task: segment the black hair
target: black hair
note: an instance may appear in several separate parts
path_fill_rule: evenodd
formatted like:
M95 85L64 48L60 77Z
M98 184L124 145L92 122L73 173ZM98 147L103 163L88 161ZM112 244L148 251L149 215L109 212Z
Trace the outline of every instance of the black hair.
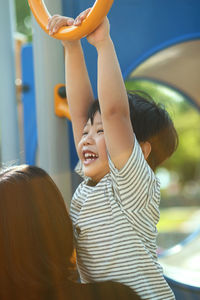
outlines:
M88 113L87 119L91 121L91 125L92 123L93 125L94 117L96 113L97 112L101 113L99 101L97 98L94 102L93 100L93 102L89 108Z
M153 170L158 166L164 161L171 156L176 149L178 144L178 136L172 120L170 116L167 111L163 105L155 102L146 92L140 91L127 91L128 97L131 123L132 123L133 130L139 143L148 141L151 145L151 152L147 160L148 163ZM88 119L93 124L94 117L97 111L101 112L99 102L97 99L90 107L88 113Z

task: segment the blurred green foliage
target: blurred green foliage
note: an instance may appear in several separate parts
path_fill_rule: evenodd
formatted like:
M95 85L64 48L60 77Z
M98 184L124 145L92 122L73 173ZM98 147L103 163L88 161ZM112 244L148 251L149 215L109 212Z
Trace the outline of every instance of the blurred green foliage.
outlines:
M28 4L28 0L15 0L16 21L16 30L21 33L26 35L27 36L30 41L32 37L31 21L30 10Z
M181 230L186 222L194 216L197 211L197 208L195 207L181 207L183 208L177 207L171 207L173 208L169 208L162 210L161 209L160 220L157 227L159 232L165 232L167 228L168 233L169 232L174 232L174 228L177 231Z

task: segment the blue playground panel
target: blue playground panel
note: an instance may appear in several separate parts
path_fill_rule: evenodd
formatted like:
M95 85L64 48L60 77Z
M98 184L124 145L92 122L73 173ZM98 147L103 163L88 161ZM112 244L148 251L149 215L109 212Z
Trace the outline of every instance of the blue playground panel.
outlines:
M75 145L73 135L72 127L72 123L69 121L67 121L68 128L68 132L70 144L70 166L71 170L74 170L76 165L78 161L78 157L75 149Z
M21 55L22 59L22 78L23 86L26 87L26 91L23 91L22 96L23 109L24 133L25 155L25 162L30 165L34 165L36 159L37 141L37 137L36 114L35 93L34 78L33 55L32 49L32 45L28 44L30 45L23 46Z
M23 109L24 127L24 132L25 154L25 162L30 165L34 165L36 162L37 140L37 134L36 113L35 94L34 77L33 54L32 43L27 45L23 46L21 55L22 59L22 79L23 85L26 87L26 91L23 91L22 96ZM76 152L75 147L72 130L71 122L67 121L68 126L69 135L70 153L70 167L73 171L77 163L78 159Z
M142 62L157 52L175 44L185 41L200 38L200 17L199 19L200 4L200 0L169 0L165 1L155 0L115 0L113 5L109 13L109 18L111 25L111 35L114 42L124 78L125 78ZM64 14L74 17L87 7L92 6L94 2L93 0L87 0L83 1L79 0L75 1L63 0L63 8ZM85 55L91 81L96 92L96 66L94 62L96 58L96 50L83 39L83 44L85 51Z

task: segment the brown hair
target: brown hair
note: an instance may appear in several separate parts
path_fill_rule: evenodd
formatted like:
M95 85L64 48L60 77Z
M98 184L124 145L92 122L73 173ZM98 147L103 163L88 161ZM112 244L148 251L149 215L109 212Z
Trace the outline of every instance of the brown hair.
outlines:
M23 165L10 168L4 171L0 175L0 299L20 299L15 291L29 292L28 299L32 299L32 292L45 286L48 288L54 285L59 285L66 281L69 274L70 260L73 249L73 238L72 225L63 199L56 185L47 173L39 167ZM25 299L22 295L21 299Z

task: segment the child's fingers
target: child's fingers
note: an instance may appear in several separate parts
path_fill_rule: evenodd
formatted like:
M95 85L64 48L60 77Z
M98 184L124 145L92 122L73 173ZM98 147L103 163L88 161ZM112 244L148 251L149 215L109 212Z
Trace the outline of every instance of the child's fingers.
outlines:
M53 27L53 23L54 25L55 21L59 16L60 15L53 15L52 17L48 19L48 21L47 30L51 30Z
M78 16L77 17L74 22L74 26L75 24L76 26L81 24L82 22L87 16L91 9L92 8L89 8L84 11Z
M81 20L79 16L75 19L74 24L76 26L77 26L81 24Z
M87 9L80 14L80 19L82 20L86 18L89 13L91 9L92 8L89 8Z
M67 18L67 25L70 26L74 24L74 19L72 18Z
M74 21L74 19L72 18L65 17L57 15L53 16L50 20L48 24L47 29L49 29L49 34L51 35L57 32L60 28L64 26L68 26L73 25Z
M58 20L59 20L59 17L60 16L56 15L54 16L50 19L48 23L47 28L49 31L50 36L52 34L53 34L54 27Z
M57 19L57 20L54 25L53 29L53 33L56 33L61 27L66 26L70 26L74 24L74 19L72 18L63 18L61 19Z

